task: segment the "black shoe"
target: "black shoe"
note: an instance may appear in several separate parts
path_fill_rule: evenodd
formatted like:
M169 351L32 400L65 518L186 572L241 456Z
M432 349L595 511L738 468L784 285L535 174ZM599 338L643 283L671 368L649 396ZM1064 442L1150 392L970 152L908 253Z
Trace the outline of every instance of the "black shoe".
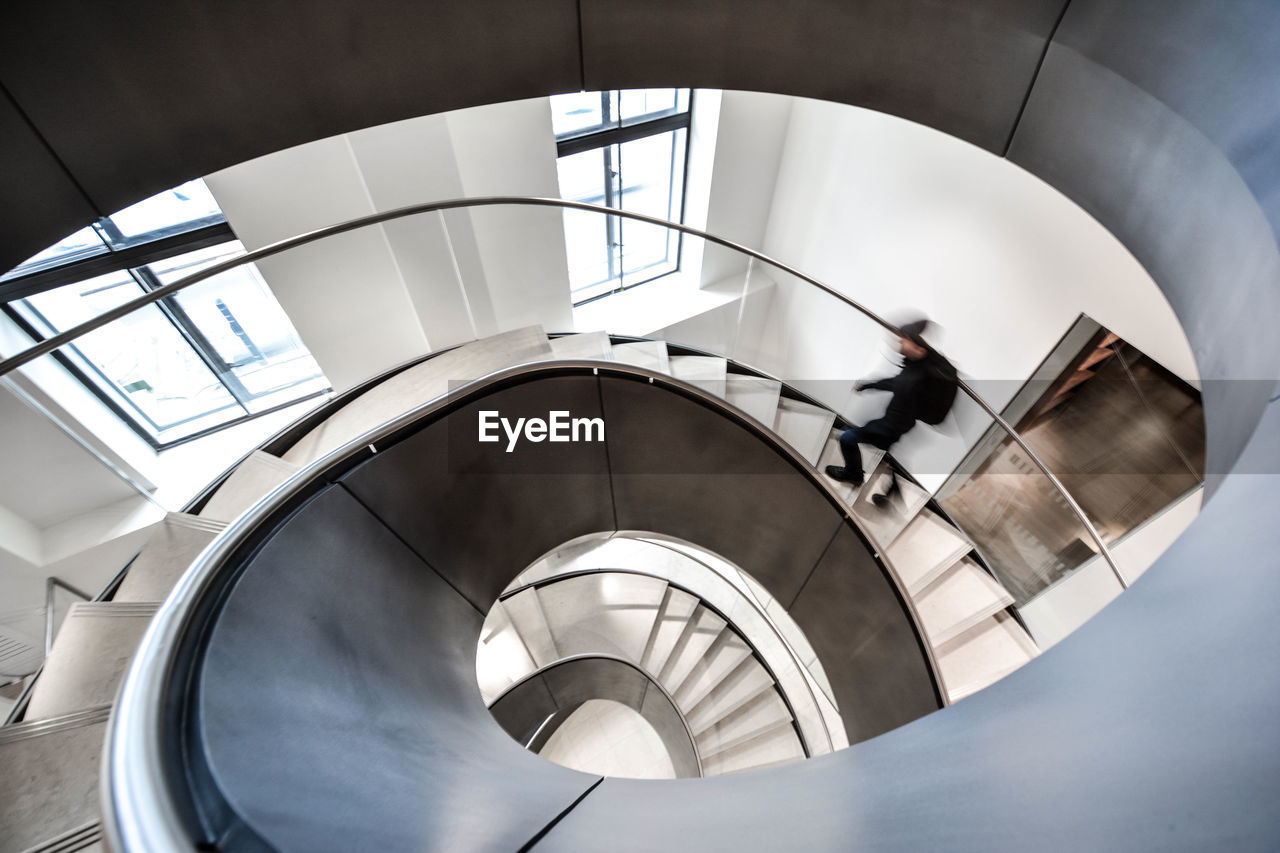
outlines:
M857 487L863 485L863 478L856 475L847 468L833 465L829 465L825 467L825 473L830 477L836 480L847 483Z
M872 503L878 508L883 509L889 506L890 502L890 496L887 494L876 494L871 496Z

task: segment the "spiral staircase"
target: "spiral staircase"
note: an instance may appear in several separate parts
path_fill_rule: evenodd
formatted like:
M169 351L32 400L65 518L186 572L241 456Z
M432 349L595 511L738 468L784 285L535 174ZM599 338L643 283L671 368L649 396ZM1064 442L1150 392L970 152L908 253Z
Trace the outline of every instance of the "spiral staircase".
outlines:
M837 416L775 380L715 357L685 354L662 341L614 340L602 332L551 337L532 326L473 342L384 375L336 399L249 455L194 502L187 513L170 513L130 565L112 599L74 605L40 675L29 689L21 721L0 729L8 790L3 798L4 850L71 851L99 843L97 785L104 727L124 673L152 616L193 559L231 522L298 471L416 407L438 401L461 383L521 364L585 360L628 365L707 392L781 442L841 504L885 570L895 576L927 644L942 705L959 700L1034 658L1036 647L1008 608L1012 599L983 568L965 536L929 505L929 494L905 478L889 507L876 507L868 498L891 470L883 454L872 455L867 485L858 491L817 474L838 452ZM771 766L837 749L862 736L843 731L836 700L846 691L875 690L874 685L845 684L832 691L818 656L798 629L773 645L792 650L786 680L742 633L723 601L719 608L679 583L679 564L697 560L658 538L579 543L546 556L518 576L493 610L502 623L484 627L480 645L502 631L513 631L529 657L525 671L509 674L511 684L580 656L599 655L601 642L669 696L693 741L698 775L715 775ZM636 598L627 602L631 621L568 606L585 599L603 602L602 585L616 584L621 576ZM736 595L764 602L762 626L790 622L784 608L750 575L738 574ZM585 567L649 571L650 575L574 574ZM627 630L600 633L610 623Z

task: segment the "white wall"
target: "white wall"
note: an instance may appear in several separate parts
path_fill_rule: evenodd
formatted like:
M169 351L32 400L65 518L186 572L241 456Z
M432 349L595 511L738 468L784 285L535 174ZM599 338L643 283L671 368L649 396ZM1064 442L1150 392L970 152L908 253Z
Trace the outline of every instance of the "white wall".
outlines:
M572 328L563 233L559 210L502 207L429 214L368 227L264 260L259 265L264 277L335 389L341 390L383 370L424 353L502 330L538 323L551 330ZM555 145L547 99L532 99L397 122L299 146L226 169L205 179L234 229L249 249L340 221L430 201L479 196L558 196Z

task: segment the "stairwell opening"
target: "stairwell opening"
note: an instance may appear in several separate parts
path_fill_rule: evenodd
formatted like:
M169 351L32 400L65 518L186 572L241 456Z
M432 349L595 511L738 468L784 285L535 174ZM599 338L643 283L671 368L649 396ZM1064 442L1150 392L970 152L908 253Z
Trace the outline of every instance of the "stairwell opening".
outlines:
M489 610L477 646L477 684L494 720L523 747L552 762L594 774L625 778L693 778L741 772L801 760L849 745L822 666L803 632L759 583L720 556L692 544L653 533L609 531L581 537L556 548L519 573Z

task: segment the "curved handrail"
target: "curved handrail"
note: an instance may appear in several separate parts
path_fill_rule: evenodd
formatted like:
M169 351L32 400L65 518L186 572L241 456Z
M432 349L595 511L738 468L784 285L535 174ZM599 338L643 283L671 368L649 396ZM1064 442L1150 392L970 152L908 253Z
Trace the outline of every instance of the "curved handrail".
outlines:
M657 688L675 712L689 741L698 770L699 777L703 776L702 758L693 732L671 693L652 675L637 664L621 656L607 653L582 653L563 657L545 666L537 668L511 683L488 703L488 707L492 708L517 689L538 676L560 666L586 660L608 660L625 665L639 673L653 686Z
M497 601L503 602L529 589L538 589L575 578L606 574L618 574L645 577L663 581L669 586L697 599L701 606L705 607L721 618L748 647L752 656L769 675L792 717L792 722L807 757L813 757L813 753L803 732L791 701L784 691L776 674L751 641L728 615L699 593L656 572L638 569L601 566L603 567L574 570L544 577L503 592ZM747 602L772 630L797 670L802 672L804 667L773 622L760 608L757 603L748 599ZM826 731L826 720L821 716L820 707L807 678L801 677L814 703L815 708L819 708L819 718ZM694 561L718 577L722 577L701 562ZM826 737L830 750L835 751L828 731Z
M100 796L104 830L110 849L183 849L190 845L181 811L169 787L168 769L161 752L162 712L167 706L167 682L173 671L183 635L193 620L196 605L203 601L221 568L277 513L361 455L376 451L378 444L418 422L464 402L473 393L512 378L538 373L555 374L576 369L639 377L678 391L732 416L770 442L818 487L835 506L844 506L835 490L792 448L750 417L703 389L654 371L628 364L580 359L515 365L478 378L362 434L299 470L249 508L198 555L157 612L143 637L126 674L109 725L101 768ZM882 564L899 594L921 644L923 656L944 705L946 700L939 667L925 635L922 622L901 578L882 556ZM857 522L847 511L843 516L856 527ZM131 847L125 837L138 843Z
M86 334L136 310L231 269L333 236L368 226L420 214L463 208L504 205L548 207L579 210L620 217L670 229L703 239L758 260L811 285L853 308L889 332L898 332L896 326L861 304L811 276L753 249L693 227L634 212L585 203L544 197L493 196L489 197L454 199L408 206L368 215L296 235L213 265L109 310L0 362L0 377ZM963 379L958 379L958 387L1007 433L1060 494L1080 521L1123 589L1129 587L1108 546L1081 506L1017 431Z

